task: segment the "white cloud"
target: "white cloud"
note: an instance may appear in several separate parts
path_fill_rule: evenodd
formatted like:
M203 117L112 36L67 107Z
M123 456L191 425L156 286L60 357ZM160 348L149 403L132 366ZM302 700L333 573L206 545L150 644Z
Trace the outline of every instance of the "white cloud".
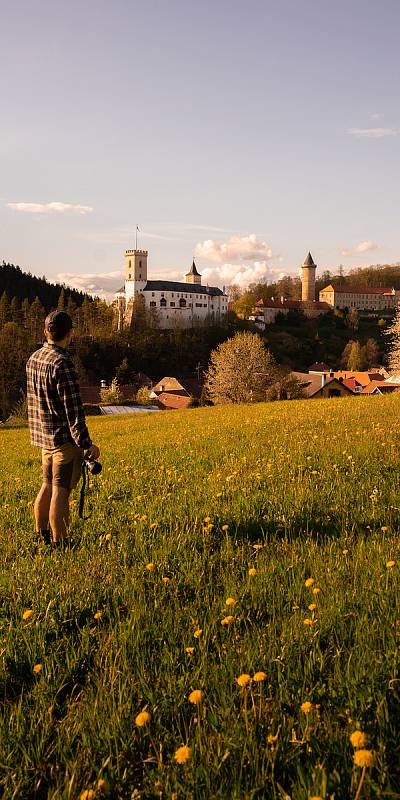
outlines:
M233 264L227 263L213 267L209 267L199 271L202 275L202 283L221 287L236 284L245 289L251 283L277 280L285 274L279 269L271 268L265 260L261 261L255 261L251 264Z
M84 273L80 274L72 273L59 273L55 276L57 281L89 294L97 296L109 301L113 300L116 291L123 285L124 279L124 273L121 269L103 273Z
M45 203L21 202L8 202L7 206L15 210L35 214L56 214L68 212L78 213L79 214L84 215L93 211L93 207L77 204L66 203L55 201L51 202Z
M352 256L357 254L361 254L375 250L379 248L379 245L374 242L370 240L366 240L368 241L363 241L347 249L341 249L341 256Z
M211 261L223 263L235 261L266 261L273 257L272 250L266 242L258 241L255 233L245 237L233 236L226 241L209 239L197 244L195 252L196 256L204 258Z
M351 135L357 138L370 138L377 139L387 137L391 137L400 135L400 129L396 128L389 128L377 127L375 128L350 128L347 132Z

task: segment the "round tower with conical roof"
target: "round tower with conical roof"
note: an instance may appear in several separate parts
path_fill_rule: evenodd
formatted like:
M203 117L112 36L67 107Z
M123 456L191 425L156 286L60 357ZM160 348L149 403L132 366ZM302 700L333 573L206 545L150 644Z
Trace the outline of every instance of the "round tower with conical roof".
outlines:
M315 275L317 266L314 262L310 252L309 252L302 266L301 271L302 293L302 302L315 302Z

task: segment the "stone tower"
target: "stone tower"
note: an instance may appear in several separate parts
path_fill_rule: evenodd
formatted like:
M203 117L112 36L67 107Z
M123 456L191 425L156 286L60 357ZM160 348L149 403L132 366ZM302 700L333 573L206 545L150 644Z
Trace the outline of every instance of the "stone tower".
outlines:
M314 262L310 252L309 252L301 269L302 297L302 302L315 302L315 275L317 266Z
M148 251L135 249L135 250L125 250L125 293L126 305L128 305L130 299L134 299L136 294L140 293L143 289L147 282L147 265Z
M192 264L192 265L188 273L186 273L185 278L185 282L191 284L196 284L201 285L201 276L198 272L195 263L194 258Z

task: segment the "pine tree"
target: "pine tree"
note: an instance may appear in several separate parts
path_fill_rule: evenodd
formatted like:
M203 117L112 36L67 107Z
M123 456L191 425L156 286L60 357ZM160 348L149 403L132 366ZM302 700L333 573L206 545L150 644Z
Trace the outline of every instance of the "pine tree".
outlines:
M17 325L22 326L22 314L18 297L14 296L12 299L10 306L10 311L11 321L16 323Z
M4 326L10 319L10 305L7 293L4 291L0 299L0 327Z
M58 310L65 310L66 303L65 298L65 292L64 287L62 287L59 295L57 307Z
M384 332L384 334L390 337L390 342L388 352L388 369L390 373L400 373L400 306L399 304L396 314L392 323Z

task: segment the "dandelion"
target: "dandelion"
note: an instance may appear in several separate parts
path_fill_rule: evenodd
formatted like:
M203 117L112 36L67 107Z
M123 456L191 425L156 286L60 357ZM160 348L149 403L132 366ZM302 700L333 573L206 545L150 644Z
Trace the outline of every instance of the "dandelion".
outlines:
M251 568L249 568L248 572L249 576L254 577L257 573L257 569L253 567Z
M229 525L225 524L222 526L222 530L225 532L227 532L229 529Z
M211 522L211 517L207 516L209 517L204 518L203 522L204 520L204 524L205 523L207 524Z
M255 551L259 551L264 546L260 543L255 543L257 544L253 544L253 548Z
M353 760L355 766L362 767L372 767L374 763L374 755L372 751L364 749L359 749L354 753Z
M267 677L265 672L259 671L254 674L253 679L256 682L261 682L265 681L266 677Z
M110 789L109 785L106 780L102 778L98 780L97 785L97 789L100 794L108 794Z
M24 620L29 620L32 616L34 613L32 609L28 609L23 613L22 618Z
M311 712L313 705L311 702L307 701L306 701L302 703L301 707L300 707L302 712L307 715Z
M194 647L190 646L189 646L185 648L185 652L189 655L192 655L194 653L195 649Z
M234 621L235 617L232 615L228 615L221 620L221 625L224 626L228 626Z
M136 717L135 720L135 724L139 727L143 727L149 724L151 720L151 716L149 712L145 711L141 711Z
M306 626L310 627L314 625L315 623L315 621L309 618L305 618L303 621L303 624Z
M386 567L389 569L393 568L395 566L396 562L393 560L388 560L390 561L386 562Z
M303 584L307 587L309 587L313 586L314 582L315 582L313 578L311 577L310 577L305 580L305 584Z
M106 542L107 541L111 541L112 537L111 533L107 533L105 537Z
M155 566L153 562L149 562L146 566L146 570L150 571L149 572L153 571Z
M351 734L349 738L351 743L354 748L362 748L365 746L366 742L366 736L362 731L358 730L356 730Z
M169 577L165 576L162 579L163 584L166 585L170 582L170 581Z
M200 628L197 628L194 632L194 638L199 639L201 636L203 632L204 631Z
M98 610L94 615L94 619L99 620L102 618L102 611Z
M251 681L251 676L248 674L244 673L240 675L236 678L237 685L238 684L241 688L245 688Z
M381 532L384 533L385 533L390 529L386 526L382 526L381 528Z
M319 587L315 587L312 589L312 593L315 595L319 595L317 594L321 593L321 589Z
M317 604L316 603L313 603L309 604L308 608L311 612L315 610L317 608Z
M347 550L349 549L343 549L342 552L343 555L347 555L349 551Z
M39 674L41 672L42 668L42 664L40 662L33 667L33 671L35 674Z
M95 794L94 790L90 789L88 790L84 790L80 795L80 800L94 800L95 796Z
M309 800L323 800L323 798L319 795L317 796L310 796Z
M226 600L225 605L228 606L232 606L236 604L236 599L232 597L228 597Z
M199 704L202 701L203 697L203 692L200 690L193 690L189 695L188 699L190 703L194 704L195 705Z
M270 734L269 734L267 738L268 744L273 745L277 742L278 738L278 733L274 735Z
M179 747L176 751L174 756L174 760L179 764L183 764L187 763L190 759L192 754L191 748L186 745Z

